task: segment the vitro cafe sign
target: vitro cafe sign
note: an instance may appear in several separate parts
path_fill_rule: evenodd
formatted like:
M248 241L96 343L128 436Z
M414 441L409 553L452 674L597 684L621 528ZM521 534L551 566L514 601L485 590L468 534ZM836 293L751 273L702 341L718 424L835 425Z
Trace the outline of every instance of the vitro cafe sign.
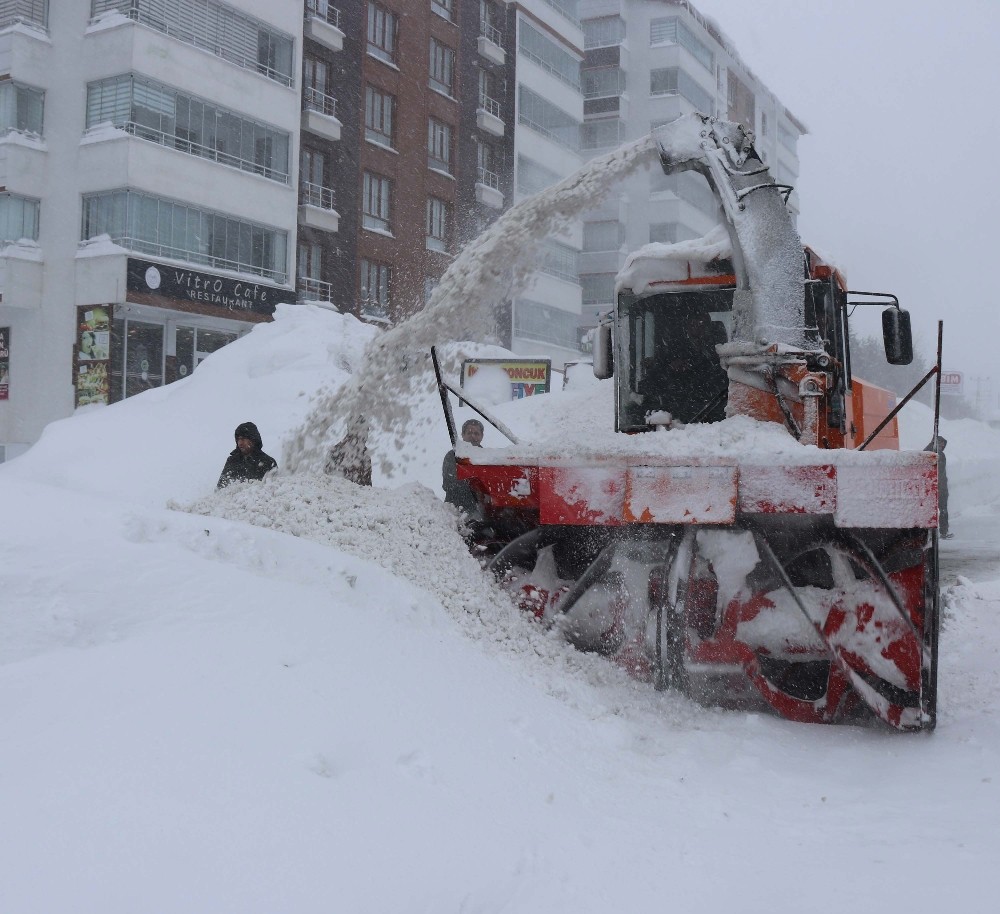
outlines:
M218 307L235 313L272 315L278 303L294 301L294 293L289 290L249 280L242 280L178 266L171 266L130 258L127 263L127 287L130 292L144 293Z

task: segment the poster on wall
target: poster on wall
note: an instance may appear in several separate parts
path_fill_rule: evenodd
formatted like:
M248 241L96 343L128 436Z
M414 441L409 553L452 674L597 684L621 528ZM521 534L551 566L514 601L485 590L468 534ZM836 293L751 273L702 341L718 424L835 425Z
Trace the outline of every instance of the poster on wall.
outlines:
M0 327L0 400L9 400L9 393L10 333L10 327Z
M75 382L77 406L109 403L110 387L110 324L109 309L101 306L78 307L78 323L76 350Z

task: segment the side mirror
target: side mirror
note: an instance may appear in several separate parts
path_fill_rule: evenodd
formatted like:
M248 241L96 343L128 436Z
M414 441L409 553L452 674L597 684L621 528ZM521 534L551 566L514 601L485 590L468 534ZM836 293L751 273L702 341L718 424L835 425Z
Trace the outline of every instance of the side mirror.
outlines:
M913 359L913 348L910 315L908 311L893 307L882 311L882 320L884 347L888 363L894 365L909 365Z
M602 321L593 331L593 373L599 380L613 377L613 365L611 323Z

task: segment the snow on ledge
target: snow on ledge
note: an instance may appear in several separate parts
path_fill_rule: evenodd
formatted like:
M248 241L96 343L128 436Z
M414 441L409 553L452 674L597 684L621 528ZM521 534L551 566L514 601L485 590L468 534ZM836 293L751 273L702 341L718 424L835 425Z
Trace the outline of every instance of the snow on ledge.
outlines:
M103 234L86 240L79 242L76 258L105 256L122 254L127 255L129 251L112 241L109 235Z
M4 258L38 262L43 262L42 249L33 239L23 238L14 242L10 242L0 246L0 257Z
M136 25L134 20L122 14L116 10L112 10L101 14L93 18L88 26L85 30L85 34L89 34L129 25Z
M15 129L12 129L0 136L0 144L15 145L47 152L48 147L43 138L35 134L26 133Z
M129 135L125 130L117 127L109 121L105 121L94 126L86 131L80 141L80 146L88 144L120 139L127 139Z

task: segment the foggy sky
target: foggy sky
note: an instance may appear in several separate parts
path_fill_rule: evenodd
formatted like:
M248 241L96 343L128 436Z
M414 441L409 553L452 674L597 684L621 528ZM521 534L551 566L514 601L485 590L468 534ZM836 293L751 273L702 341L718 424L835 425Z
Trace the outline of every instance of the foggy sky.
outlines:
M996 157L1000 144L997 93L996 41L1000 34L1000 3L995 0L955 0L950 6L918 0L692 0L698 9L718 22L752 70L810 131L799 143L800 232L804 240L844 269L851 289L894 292L912 315L919 350L932 362L939 318L944 320L944 369L965 370L967 397L974 391L974 378L992 377L995 394L1000 386L995 349L1000 330L992 270L998 259L996 214L1000 208ZM879 308L854 312L863 335L880 335Z

